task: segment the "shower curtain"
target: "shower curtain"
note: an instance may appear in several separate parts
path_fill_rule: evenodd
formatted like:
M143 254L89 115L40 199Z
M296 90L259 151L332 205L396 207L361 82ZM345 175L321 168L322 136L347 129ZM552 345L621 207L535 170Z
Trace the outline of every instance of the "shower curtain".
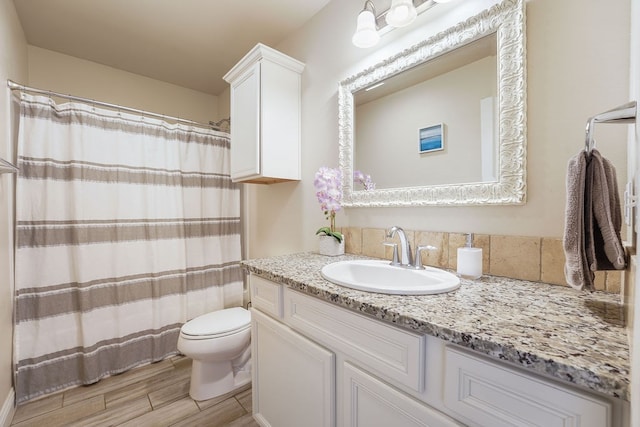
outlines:
M16 191L16 236L15 385L18 403L74 385L93 383L104 377L178 353L176 347L180 326L190 318L214 310L242 304L242 289L239 187L231 182L229 171L229 134L94 107L80 103L57 104L47 97L21 94L18 153L19 174Z

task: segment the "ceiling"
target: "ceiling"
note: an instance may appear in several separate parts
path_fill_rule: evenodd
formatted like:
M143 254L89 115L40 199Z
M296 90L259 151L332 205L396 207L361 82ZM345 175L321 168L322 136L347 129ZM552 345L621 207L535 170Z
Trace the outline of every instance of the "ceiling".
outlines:
M218 95L228 86L221 78L258 42L273 46L301 27L331 0L65 0L13 0L29 44L214 95Z

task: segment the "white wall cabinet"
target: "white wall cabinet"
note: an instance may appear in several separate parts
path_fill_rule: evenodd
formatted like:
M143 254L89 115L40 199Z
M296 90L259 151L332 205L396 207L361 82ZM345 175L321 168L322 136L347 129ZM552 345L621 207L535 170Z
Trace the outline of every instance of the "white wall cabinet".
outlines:
M300 161L301 139L301 74L305 64L262 44L258 44L223 77L231 85L231 179L236 182L257 183L264 184L296 180L300 180L301 176Z
M471 426L480 427L533 426L628 427L627 409L621 401L540 376L444 342L437 338L412 332L342 308L251 274L250 284L253 301L252 337L254 418L261 426L325 426L374 427L378 426L435 427Z

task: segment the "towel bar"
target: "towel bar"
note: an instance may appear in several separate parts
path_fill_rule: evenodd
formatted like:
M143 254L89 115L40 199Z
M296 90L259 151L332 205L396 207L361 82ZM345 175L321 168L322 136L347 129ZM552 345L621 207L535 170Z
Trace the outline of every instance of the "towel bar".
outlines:
M628 103L608 111L604 112L592 117L587 121L586 128L585 151L590 152L593 148L594 144L593 135L593 128L596 123L635 123L637 114L637 101L632 101Z

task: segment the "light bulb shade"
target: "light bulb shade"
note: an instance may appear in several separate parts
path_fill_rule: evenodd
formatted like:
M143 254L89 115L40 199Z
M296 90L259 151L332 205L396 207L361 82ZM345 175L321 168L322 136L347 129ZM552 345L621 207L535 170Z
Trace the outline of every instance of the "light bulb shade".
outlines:
M371 11L367 10L363 10L358 16L357 21L357 28L352 38L352 42L356 47L365 48L371 47L377 44L380 38L376 28L375 17Z
M417 11L411 0L393 0L391 5L386 15L386 20L387 24L393 27L402 27L411 24L417 16Z

